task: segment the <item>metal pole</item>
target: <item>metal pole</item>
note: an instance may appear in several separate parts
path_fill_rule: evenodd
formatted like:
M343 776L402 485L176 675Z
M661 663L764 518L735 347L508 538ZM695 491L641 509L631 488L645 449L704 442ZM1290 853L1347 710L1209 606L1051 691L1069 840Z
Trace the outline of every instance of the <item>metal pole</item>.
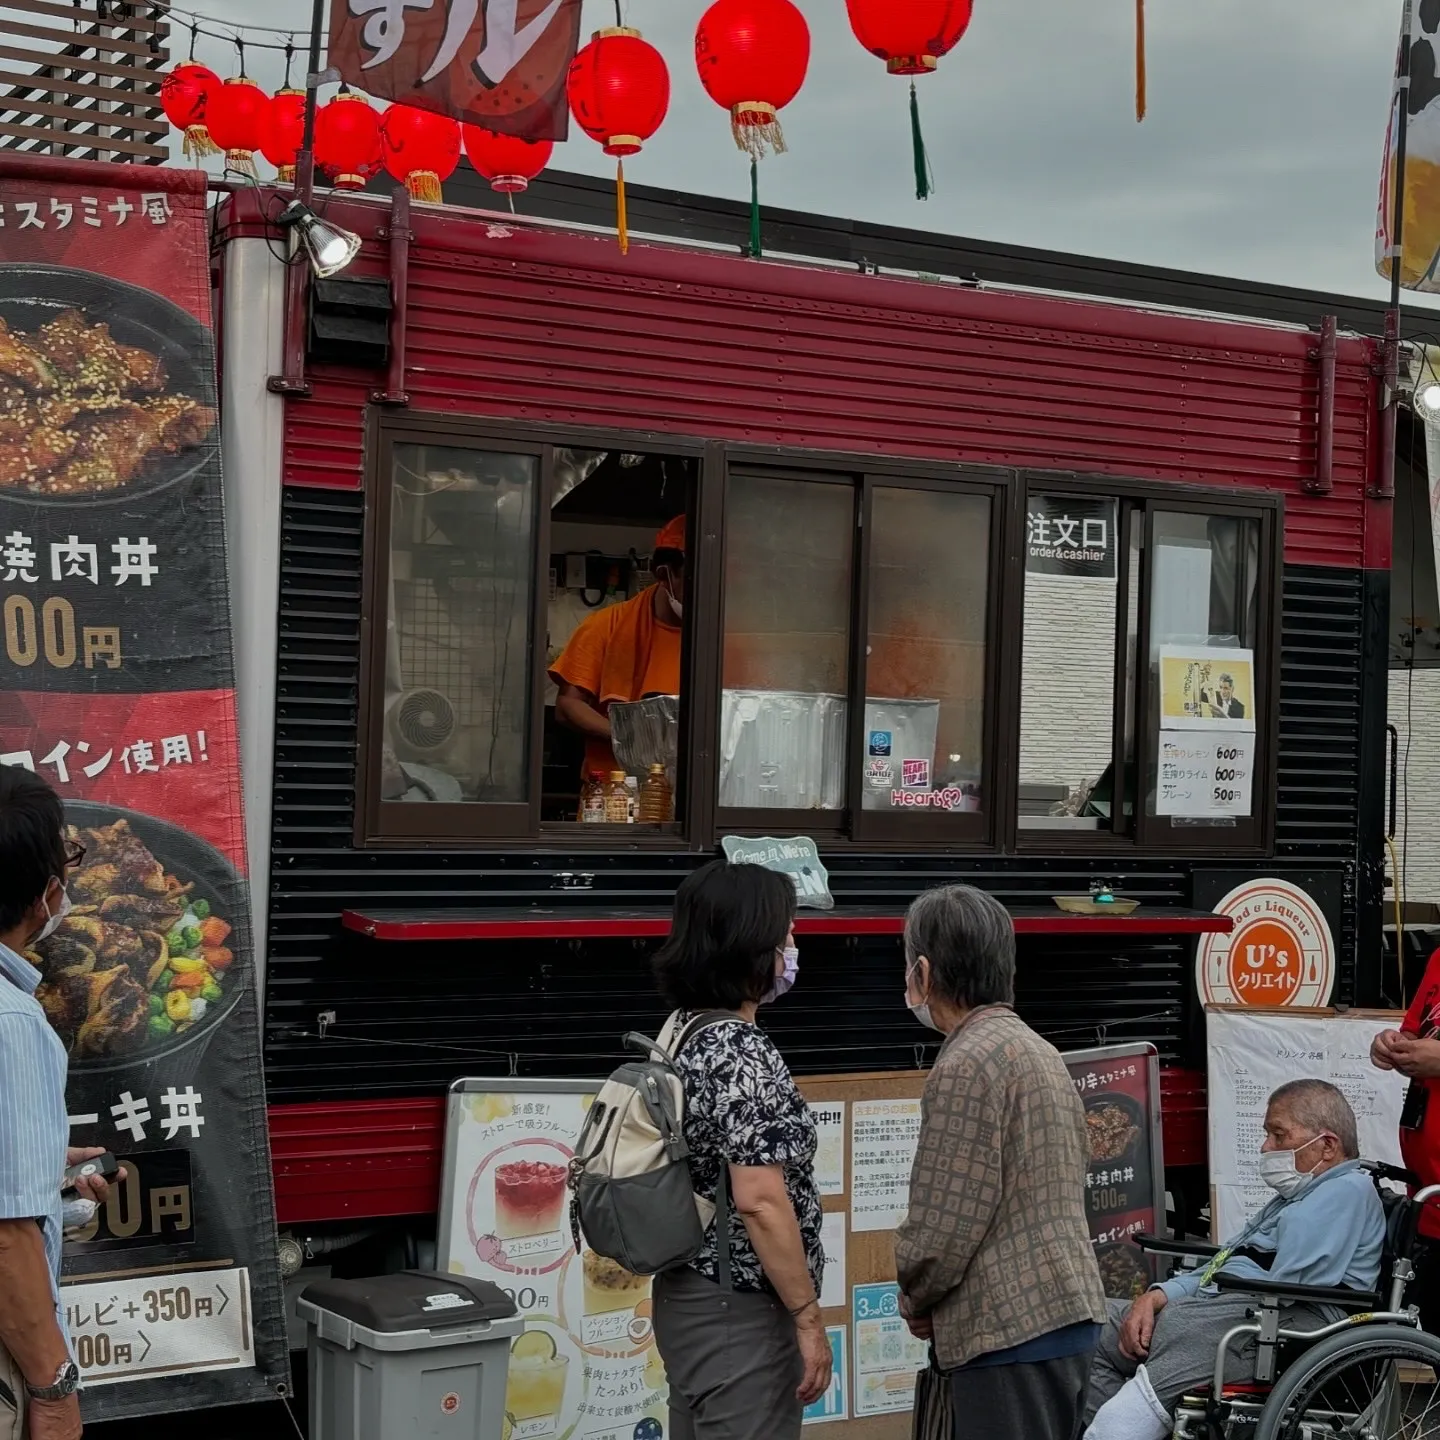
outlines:
M313 156L322 34L325 0L313 0L310 40L307 68L301 149L297 157L296 197L308 205L313 200L314 160Z
M1375 497L1393 500L1400 373L1401 329L1400 293L1403 250L1412 14L1413 0L1405 9L1396 86L1397 106L1390 256L1390 300L1385 322L1384 382L1385 386L1385 407L1383 413L1381 471Z

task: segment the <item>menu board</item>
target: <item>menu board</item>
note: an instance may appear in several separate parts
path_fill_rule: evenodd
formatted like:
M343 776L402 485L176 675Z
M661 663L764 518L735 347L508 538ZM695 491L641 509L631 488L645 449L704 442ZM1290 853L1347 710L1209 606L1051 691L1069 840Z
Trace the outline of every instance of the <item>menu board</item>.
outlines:
M1153 1045L1139 1044L1068 1053L1063 1057L1084 1106L1090 1156L1085 1183L1087 1219L1108 1298L1129 1300L1142 1293L1155 1279L1151 1263L1133 1242L1134 1234L1161 1232L1164 1222L1164 1170L1161 1137L1158 1053Z
M1272 1009L1213 1006L1206 1009L1209 1086L1209 1146L1213 1199L1213 1237L1217 1243L1236 1234L1274 1194L1258 1177L1258 1162L1268 1097L1281 1085L1300 1078L1325 1079L1340 1088L1356 1113L1362 1157L1402 1165L1398 1139L1399 1120L1408 1081L1397 1073L1377 1071L1368 1058L1374 1036L1381 1030L1400 1027L1403 1017L1399 1012Z
M1253 777L1256 748L1256 705L1252 651L1204 647L1161 646L1159 653L1161 712L1156 814L1179 819L1230 820L1251 816L1253 806Z
M0 763L34 771L59 794L80 860L66 879L74 911L28 953L42 974L37 996L68 1055L69 1144L112 1151L127 1173L83 1229L66 1236L61 1304L83 1386L85 1424L276 1398L289 1383L283 1284L279 1273L245 840L216 380L206 176L198 170L64 160L0 150L0 308L7 429L0 456Z
M587 1249L577 1256L568 1219L567 1165L600 1081L470 1079L455 1082L448 1103L445 1167L437 1244L440 1269L493 1282L514 1298L528 1325L513 1342L505 1405L510 1440L617 1440L663 1433L668 1422L666 1377L654 1340L649 1283Z

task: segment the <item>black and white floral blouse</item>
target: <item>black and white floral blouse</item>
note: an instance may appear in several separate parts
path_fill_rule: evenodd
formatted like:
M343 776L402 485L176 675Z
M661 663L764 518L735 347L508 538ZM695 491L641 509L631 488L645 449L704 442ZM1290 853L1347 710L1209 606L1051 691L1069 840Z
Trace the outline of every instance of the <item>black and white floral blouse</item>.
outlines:
M694 1034L676 1062L685 1088L685 1137L691 1151L690 1164L696 1194L715 1202L722 1164L782 1167L787 1191L796 1214L810 1272L818 1295L823 1278L822 1208L813 1170L818 1138L814 1121L775 1044L756 1026L738 1019L716 1023ZM736 1291L759 1292L771 1290L742 1219L731 1204L730 1232L731 1282ZM690 1266L705 1278L719 1281L715 1226L710 1226L704 1248Z

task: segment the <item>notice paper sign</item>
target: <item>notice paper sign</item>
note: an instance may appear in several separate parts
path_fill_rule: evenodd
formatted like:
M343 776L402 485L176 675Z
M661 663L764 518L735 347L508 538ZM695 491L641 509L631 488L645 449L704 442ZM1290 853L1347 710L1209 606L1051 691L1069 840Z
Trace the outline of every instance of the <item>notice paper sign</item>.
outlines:
M83 1384L87 1388L133 1380L240 1368L254 1365L249 1275L245 1268L169 1274L64 1285L61 1298Z
M928 1343L914 1339L900 1314L898 1285L892 1284L855 1285L853 1292L852 1315L855 1357L855 1412L857 1417L907 1411L913 1408L916 1374L928 1364Z
M847 1331L845 1326L827 1327L826 1332L832 1354L832 1375L829 1387L823 1395L804 1410L801 1424L816 1424L849 1419L847 1399L849 1392L847 1358Z
M1215 1192L1214 1237L1218 1242L1236 1234L1254 1213L1274 1196L1258 1177L1258 1164L1267 1099L1280 1085L1300 1077L1329 1080L1344 1092L1357 1116L1361 1156L1400 1166L1398 1123L1408 1081L1398 1074L1374 1069L1368 1055L1375 1034L1402 1023L1399 1014L1296 1014L1240 1008L1207 1008L1209 1093L1210 1169Z
M845 1142L846 1106L844 1101L815 1103L808 1107L816 1127L818 1140L814 1174L820 1196L837 1196L845 1194Z
M822 1218L821 1236L825 1259L825 1268L819 1308L826 1310L841 1308L846 1304L847 1289L847 1228L845 1211L825 1212Z
M921 1129L921 1101L917 1098L854 1102L852 1108L851 1171L851 1228L857 1232L894 1230L904 1221L908 1212L909 1180Z
M1255 742L1253 734L1178 729L1159 732L1159 770L1156 800L1157 815L1190 818L1245 818L1251 816Z

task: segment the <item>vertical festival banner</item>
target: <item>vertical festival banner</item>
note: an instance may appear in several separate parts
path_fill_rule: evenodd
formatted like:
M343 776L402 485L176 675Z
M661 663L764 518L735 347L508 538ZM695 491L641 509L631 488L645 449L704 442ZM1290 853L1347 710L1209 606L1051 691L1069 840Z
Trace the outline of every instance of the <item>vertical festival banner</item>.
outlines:
M66 1241L62 1300L84 1384L87 1422L271 1397L288 1377L247 888L210 299L205 176L200 172L0 154L0 761L33 769L58 791L83 858L68 880L73 909L57 933L29 955L44 977L38 995L69 1052L71 1144L112 1150L129 1172L86 1230Z

